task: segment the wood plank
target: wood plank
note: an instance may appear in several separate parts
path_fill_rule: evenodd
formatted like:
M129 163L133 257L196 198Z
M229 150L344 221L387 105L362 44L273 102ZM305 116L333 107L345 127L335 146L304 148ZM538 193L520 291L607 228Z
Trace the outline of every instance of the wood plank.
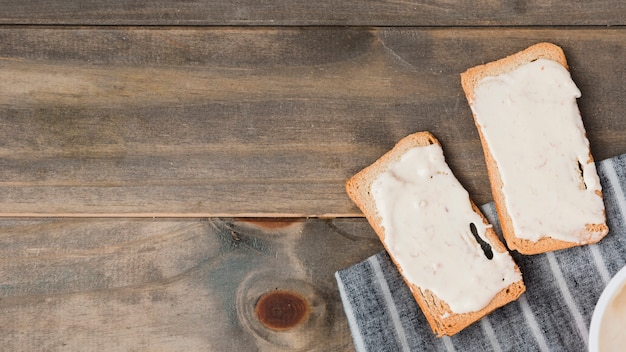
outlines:
M448 1L444 0L414 1L377 0L373 1L344 0L339 2L330 0L312 2L302 0L294 1L276 0L266 1L244 0L216 0L208 1L190 0L174 2L165 0L148 1L132 1L122 0L102 1L96 0L80 1L62 0L42 1L0 0L0 24L64 24L87 25L230 25L293 26L316 25L367 26L442 26L541 25L626 25L626 6L622 0L605 0L578 2L562 0L543 1L539 0L481 1Z
M309 220L163 219L55 219L35 220L4 219L0 224L0 346L11 351L50 350L78 351L95 350L243 351L309 350L314 351L353 351L352 342L333 273L363 259L383 248L364 219ZM255 313L256 302L262 295L287 291L304 299L308 312L301 322L279 331L266 327Z
M474 65L502 57L544 39L563 46L570 62L572 75L584 94L579 102L594 155L598 160L626 152L626 132L623 58L626 53L626 31L620 28L498 29L375 28L371 29L317 28L198 28L174 29L103 28L5 28L0 30L0 132L0 214L4 216L253 216L360 216L345 194L343 184L348 177L375 160L405 135L420 130L431 130L442 142L452 168L479 205L491 199L482 152L468 107L460 86L459 73Z

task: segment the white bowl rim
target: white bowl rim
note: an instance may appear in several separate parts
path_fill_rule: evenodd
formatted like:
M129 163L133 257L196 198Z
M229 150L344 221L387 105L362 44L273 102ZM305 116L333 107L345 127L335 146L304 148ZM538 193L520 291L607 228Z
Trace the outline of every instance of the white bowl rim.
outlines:
M589 351L596 352L599 350L599 331L603 315L609 303L618 290L626 283L626 266L623 266L611 279L603 291L595 307L591 321L589 335Z

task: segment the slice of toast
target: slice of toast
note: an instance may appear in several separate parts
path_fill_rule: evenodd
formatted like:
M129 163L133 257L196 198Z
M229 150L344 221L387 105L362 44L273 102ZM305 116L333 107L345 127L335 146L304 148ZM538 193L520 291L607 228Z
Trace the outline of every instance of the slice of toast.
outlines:
M419 227L411 227L411 231L401 232L399 228L385 228L389 222L384 219L395 216L385 210L379 211L380 199L375 193L381 190L375 185L387 174L393 178L402 177L394 173L394 167L416 148L428 148L437 147L443 161L443 155L440 144L434 136L428 132L418 132L403 138L395 147L369 166L359 172L347 181L346 189L349 196L361 210L381 240L392 260L399 270L435 334L451 336L483 317L495 309L515 300L526 290L519 269L483 215L471 200L467 192L458 182L445 163L445 170L432 171L434 176L445 174L464 192L457 203L467 207L467 212L471 213L474 221L483 232L479 234L482 242L488 243L493 258L488 260L488 253L482 249L478 239L467 235L470 226L469 221L465 222L465 233L457 233L448 231L447 223L466 220L449 213L441 220L434 221L435 228L429 235ZM457 292L470 296L479 287L476 283L484 279L499 281L502 286L486 296L487 300L475 310L455 313L450 304L437 295L436 291L442 292L440 288L421 287L408 276L421 275L429 275L430 266L417 269L419 263L406 260L408 252L413 257L421 255L420 250L433 252L438 257L443 258L444 263L432 263L434 268L442 265L453 271L461 273L467 267L471 267L474 260L506 268L507 278L500 277L498 273L472 271L469 276L476 276L471 279L449 279L446 275L437 277L434 271L430 279ZM428 184L428 176L415 181L426 180L425 189L432 189L431 197L416 195L417 212L426 202L436 204L445 198L446 190L436 189L437 185ZM464 260L452 252L453 248L445 245L438 245L428 238L434 234L438 241L453 242L459 238L467 244L465 248L470 259ZM401 235L415 243L411 246L398 245L391 240L401 239ZM445 209L446 215L449 206L452 214L455 205L443 203L435 206ZM414 218L413 214L409 214L409 218Z
M462 86L472 111L483 149L493 196L505 239L509 247L524 254L535 254L597 242L608 233L599 181L576 101L580 93L569 76L568 67L562 48L550 43L539 43L508 57L469 69L461 75ZM531 82L545 82L544 67L534 69L533 73L521 76L522 69L530 70L530 65L540 66L544 63L568 78L568 82L547 94L539 93L541 88L535 87L536 93L526 87L526 94L537 101L535 109L543 109L542 101L532 97L532 93L545 100L545 96L559 96L574 92L563 100L571 111L563 121L565 127L551 128L549 119L561 114L547 114L540 124L533 120L543 112L534 110L532 114L524 112L529 107L513 100L521 99L519 86L512 82L527 79ZM561 157L547 157L542 165L549 165L551 170L528 167L524 170L518 170L518 175L537 171L536 177L540 177L540 172L544 172L544 178L536 178L533 185L531 176L523 182L514 182L515 172L511 164L526 161L530 167L532 160L540 162L539 156L555 145L561 149ZM500 79L504 88L491 88L498 93L506 90L510 94L507 103L516 106L511 108L501 104L498 109L488 108L485 102L494 99L495 94L482 94L482 101L477 96L477 91L486 84L493 84L493 79ZM575 209L588 209L583 215L594 220L589 222L577 224L585 218L573 214L566 205L565 195L576 192L571 188L580 188L595 194L584 195L588 201L579 202ZM548 188L545 192L532 192L534 185L554 183L557 177L563 177L578 172L579 181L567 189ZM519 191L528 193L517 197L528 197L522 202L530 202L530 196L537 193L533 209L515 207L514 193ZM560 137L552 140L548 140L554 131L563 131L577 140L572 142ZM540 217L528 214L539 210L542 205L553 204L552 210L546 211ZM577 158L567 152L576 148L583 150ZM516 145L520 153L511 152L505 144ZM545 149L537 147L538 153L525 146L536 146L545 145ZM493 127L500 124L510 123L509 128ZM536 132L529 133L530 137L524 137L524 133L531 130ZM503 138L500 144L496 142L496 138ZM533 232L524 230L534 226ZM548 82L540 87L551 87ZM561 68L546 60L558 63Z

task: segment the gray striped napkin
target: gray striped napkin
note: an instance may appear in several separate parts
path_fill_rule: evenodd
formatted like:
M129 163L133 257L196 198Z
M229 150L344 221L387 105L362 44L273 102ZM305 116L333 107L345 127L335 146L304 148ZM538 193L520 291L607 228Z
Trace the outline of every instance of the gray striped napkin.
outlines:
M603 188L609 234L597 244L584 246L532 256L525 256L513 251L512 255L522 271L527 290L519 299L499 309L452 337L436 338L407 287L385 251L381 252L349 268L339 271L335 274L344 307L357 351L586 351L588 342L588 329L595 305L602 291L612 276L626 264L626 237L624 220L626 216L626 154L596 163ZM488 203L481 208L499 234L500 229L493 203Z

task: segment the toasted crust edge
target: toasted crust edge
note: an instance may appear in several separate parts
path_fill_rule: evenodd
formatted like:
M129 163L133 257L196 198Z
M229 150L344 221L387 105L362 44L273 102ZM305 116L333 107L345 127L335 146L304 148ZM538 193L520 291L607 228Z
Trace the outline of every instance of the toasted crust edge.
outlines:
M511 218L506 208L502 188L503 184L498 167L488 147L482 131L474 113L472 113L479 135L487 167L488 175L490 181L492 194L505 240L510 249L515 250L523 254L530 255L574 247L598 242L609 232L605 217L604 223L598 224L586 224L586 230L588 235L592 232L601 232L595 241L575 242L564 241L545 236L536 242L525 239L518 238L515 234ZM562 48L554 44L543 42L531 46L519 52L498 60L470 68L461 75L461 83L470 107L475 102L474 88L484 77L496 76L513 70L520 66L538 59L549 59L557 62L569 70L565 55ZM593 163L593 157L589 151L589 161ZM597 192L598 196L602 197L602 192Z
M346 182L346 190L349 196L361 210L379 238L408 286L421 309L434 333L439 337L444 335L452 336L496 309L518 298L526 290L522 279L501 290L490 303L479 311L461 314L453 313L447 303L440 299L428 290L423 289L409 282L405 277L393 254L386 245L384 230L380 224L381 219L376 210L373 197L368 193L372 182L379 173L387 169L388 165L398 160L408 150L413 147L434 144L440 145L439 141L429 132L424 131L412 134L402 139L389 151L372 164L360 171ZM495 250L499 252L506 252L506 248L492 228L488 228L486 235L493 245ZM474 211L482 217L484 223L489 223L482 213L470 199ZM516 271L520 272L519 268L515 265ZM443 318L444 314L448 315Z
M474 88L479 81L488 76L496 76L513 70L520 66L538 59L549 59L557 62L569 70L569 68L562 48L552 43L543 42L531 46L521 51L501 59L481 65L470 68L461 74L461 84L465 92L467 98L471 105L474 101Z

